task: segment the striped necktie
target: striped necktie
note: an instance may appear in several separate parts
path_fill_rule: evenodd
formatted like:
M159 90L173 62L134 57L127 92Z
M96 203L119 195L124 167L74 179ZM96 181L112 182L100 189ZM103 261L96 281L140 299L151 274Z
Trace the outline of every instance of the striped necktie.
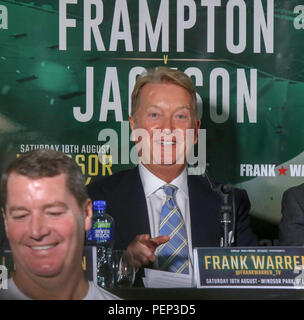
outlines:
M188 247L186 227L182 216L178 209L174 199L174 195L177 190L177 187L168 184L163 187L166 196L166 200L161 211L160 228L159 235L167 235L170 237L170 241L158 247L158 259L159 269L178 273L189 274L189 270Z

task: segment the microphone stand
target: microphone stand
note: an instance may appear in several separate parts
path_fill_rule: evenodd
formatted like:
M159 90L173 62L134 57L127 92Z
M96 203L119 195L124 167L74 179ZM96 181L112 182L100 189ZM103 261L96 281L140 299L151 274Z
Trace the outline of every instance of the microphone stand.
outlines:
M223 226L224 234L223 241L223 245L224 247L228 247L230 246L229 235L229 224L231 223L231 219L232 207L229 203L229 196L231 192L231 188L229 186L225 185L220 185L220 186L216 188L218 193L221 198L221 222Z
M231 247L231 242L233 236L234 238L235 228L235 223L236 217L234 199L234 192L233 188L227 185L220 184L216 188L213 184L209 178L207 173L205 170L204 176L207 180L212 190L218 194L220 196L221 200L221 205L220 209L221 213L221 221L220 221L223 226L224 231L223 244L224 247ZM232 236L229 242L229 225L231 222L231 212L233 215L233 221ZM233 201L232 207L229 203L229 195L232 194L232 203Z

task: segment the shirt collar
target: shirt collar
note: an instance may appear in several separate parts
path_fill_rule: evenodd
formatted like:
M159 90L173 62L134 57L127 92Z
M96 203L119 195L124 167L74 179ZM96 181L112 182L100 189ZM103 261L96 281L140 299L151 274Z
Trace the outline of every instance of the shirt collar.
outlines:
M146 197L151 195L151 194L155 192L162 187L167 183L156 176L152 173L141 163L140 162L138 166L139 168L139 172L143 186L144 192ZM172 181L169 183L175 186L187 196L188 196L187 172L187 168L185 168L178 177L177 177Z

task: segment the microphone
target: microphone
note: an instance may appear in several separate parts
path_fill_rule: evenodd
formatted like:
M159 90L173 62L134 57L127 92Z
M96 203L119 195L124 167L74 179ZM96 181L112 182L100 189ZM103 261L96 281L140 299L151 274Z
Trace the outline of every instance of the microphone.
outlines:
M220 184L216 189L217 193L222 194L228 194L232 191L232 187L230 185L224 184Z
M227 194L231 193L232 189L233 189L230 185L226 184L220 184L216 186L214 186L209 177L207 173L207 171L206 169L203 175L207 180L209 184L211 189L215 192L221 196L225 194Z

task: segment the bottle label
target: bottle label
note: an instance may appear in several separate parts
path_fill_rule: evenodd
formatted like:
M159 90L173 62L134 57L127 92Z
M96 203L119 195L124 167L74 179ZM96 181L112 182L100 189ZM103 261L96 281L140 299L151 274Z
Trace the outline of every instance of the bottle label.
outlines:
M110 229L111 227L111 223L107 222L96 221L95 223L94 221L93 228L94 229Z
M113 229L109 223L96 222L93 226L87 233L87 239L88 241L99 242L112 241L113 239ZM102 224L106 224L109 226L105 227L101 227L100 225ZM95 224L98 224L98 227L95 226Z

